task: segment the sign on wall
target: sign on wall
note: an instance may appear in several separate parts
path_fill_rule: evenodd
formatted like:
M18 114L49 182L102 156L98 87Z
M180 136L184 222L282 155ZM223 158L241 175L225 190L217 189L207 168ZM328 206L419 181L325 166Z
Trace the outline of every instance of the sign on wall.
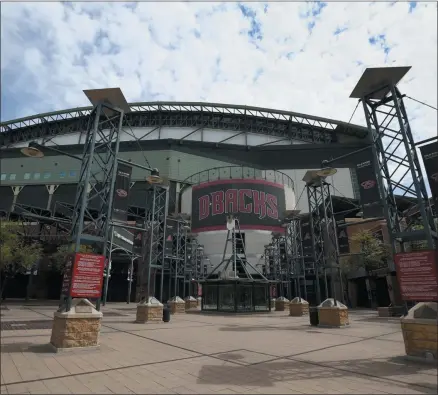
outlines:
M437 251L428 250L423 251L399 253L395 254L394 258L402 299L406 301L438 301L438 276L437 269L438 255Z
M285 193L283 185L263 180L235 179L219 180L192 186L192 232L200 232L226 229L226 219L228 215L233 214L238 218L241 230L252 229L285 232L281 225L285 211Z
M372 159L371 150L368 150L360 155L360 160L356 165L356 173L359 186L360 198L360 202L363 208L363 218L373 218L380 217L384 214L380 202L380 195L378 187L377 179L374 168Z
M113 204L112 219L118 221L123 222L127 222L128 201L129 193L132 171L132 167L118 162L115 184L114 185L114 193Z
M349 254L350 252L349 240L346 226L342 226L346 224L345 217L342 215L336 215L335 213L336 226L336 230L338 242L339 253L342 254Z
M309 219L307 218L308 219L303 219L301 223L301 233L302 241L303 255L306 256L313 257L312 235L311 230Z
M136 220L135 225L135 227L139 229L134 230L133 235L133 252L141 257L143 253L143 248L144 242L143 244L144 236L144 232L143 230L145 225L143 220Z
M438 141L433 143L425 145L420 147L420 149L423 159L427 177L428 178L431 191L434 202L435 208L435 212L438 212Z

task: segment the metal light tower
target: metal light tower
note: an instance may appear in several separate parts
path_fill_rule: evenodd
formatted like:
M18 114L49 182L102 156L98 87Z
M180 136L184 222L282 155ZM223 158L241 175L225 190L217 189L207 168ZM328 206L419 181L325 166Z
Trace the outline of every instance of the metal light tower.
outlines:
M428 197L403 99L404 97L396 86L411 67L388 67L384 68L367 68L349 97L361 99L372 144L374 166L381 198L383 205L393 252L404 251L404 242L426 240L429 249L433 249L437 242L437 231ZM407 223L405 228L402 228L401 214L397 208L396 193L415 199L423 226L423 230L412 230L412 224Z
M185 220L181 219L172 219L172 221L176 227L175 232L173 232L172 247L172 253L170 257L166 257L169 262L169 298L172 294L172 278L174 282L173 289L173 296L179 296L179 281L184 279L186 256L186 248L187 232L190 228Z
M313 250L316 275L316 287L317 299L318 305L321 301L321 296L319 280L319 275L322 269L324 274L325 286L325 296L328 298L327 270L331 271L331 297L336 301L335 274L339 273L339 257L335 218L334 219L332 201L330 191L330 184L325 181L326 177L335 173L335 169L329 169L330 174L325 170L307 171L303 179L305 181L308 197Z
M81 244L97 244L97 248L102 255L106 254L110 223L115 179L116 178L117 156L119 149L120 133L125 112L129 112L129 106L119 88L109 89L88 90L84 92L95 107L90 114L85 138L83 154L72 219L72 238L75 245L76 252L78 252ZM98 213L93 215L89 212L93 208Z
M117 156L119 149L120 133L125 112L130 111L129 106L119 88L91 90L84 91L91 103L95 106L89 116L83 151L82 163L77 187L72 219L71 237L75 247L75 252L79 252L81 244L93 244L95 252L105 256L107 252L115 181L117 168ZM68 298L66 308L69 309L70 303L70 298ZM100 308L100 297L97 301L97 308ZM92 208L94 213L90 214Z
M272 279L277 282L279 289L279 293L278 291L279 296L284 296L284 285L282 275L282 264L281 253L280 249L281 249L282 236L277 233L272 234L271 244L272 248L271 253L271 258L273 261L273 268Z
M301 219L298 215L300 210L294 210L286 220L285 227L286 254L288 258L291 275L291 279L293 279L298 297L301 298L301 285L303 282L305 295L304 297L307 301L307 293L305 271L304 258L302 242ZM289 295L291 300L294 295Z
M167 212L168 208L168 187L159 185L150 185L147 194L146 223L146 237L144 261L139 271L140 285L140 300L146 300L151 297L155 297L155 283L157 271L159 272L161 282L159 299L162 300L163 293L164 271L165 249Z

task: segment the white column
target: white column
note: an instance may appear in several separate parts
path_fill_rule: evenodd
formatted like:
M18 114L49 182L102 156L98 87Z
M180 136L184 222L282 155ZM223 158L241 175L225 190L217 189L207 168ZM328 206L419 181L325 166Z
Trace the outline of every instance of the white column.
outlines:
M54 192L56 191L59 186L60 185L45 185L47 190L49 194L47 205L47 210L50 210L52 200Z
M19 194L24 187L25 186L11 186L13 193L13 200L11 208L11 211L13 211Z
M175 214L178 214L179 212L180 192L181 194L181 184L182 183L178 182L176 184L175 202Z

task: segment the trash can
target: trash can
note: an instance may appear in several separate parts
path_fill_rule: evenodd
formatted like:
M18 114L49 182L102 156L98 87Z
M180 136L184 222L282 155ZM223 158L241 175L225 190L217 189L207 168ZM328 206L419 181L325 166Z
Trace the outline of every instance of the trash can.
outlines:
M313 326L318 326L319 322L318 310L317 307L313 306L311 307L309 307L309 313L310 325Z
M170 309L166 304L163 308L163 322L169 322L170 320Z

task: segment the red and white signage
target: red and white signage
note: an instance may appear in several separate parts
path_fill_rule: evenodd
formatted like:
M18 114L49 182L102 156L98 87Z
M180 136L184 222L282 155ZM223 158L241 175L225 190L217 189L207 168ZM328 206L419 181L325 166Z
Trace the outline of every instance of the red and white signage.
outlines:
M103 276L105 265L105 256L89 253L76 253L74 256L74 263L71 277L70 296L76 298L80 297L85 298L96 299L101 297L103 281Z
M438 255L437 251L428 250L395 254L394 258L396 267L398 282L399 282L402 299L408 301L438 301Z

